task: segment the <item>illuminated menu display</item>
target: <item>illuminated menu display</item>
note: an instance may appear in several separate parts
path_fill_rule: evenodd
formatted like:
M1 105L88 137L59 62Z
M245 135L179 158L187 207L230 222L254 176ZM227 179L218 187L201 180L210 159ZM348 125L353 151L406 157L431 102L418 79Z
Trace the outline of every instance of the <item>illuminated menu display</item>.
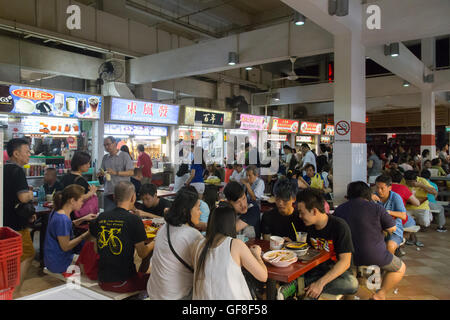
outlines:
M286 119L274 118L272 124L271 132L275 132L275 131L287 133L298 133L299 121L290 120Z
M325 135L330 136L334 136L334 125L326 125L325 128Z
M303 122L302 122L300 126L300 133L302 134L306 134L321 135L322 125L321 123Z
M268 128L269 122L267 117L262 116L258 116L247 114L241 114L240 117L240 129L249 130L267 130Z

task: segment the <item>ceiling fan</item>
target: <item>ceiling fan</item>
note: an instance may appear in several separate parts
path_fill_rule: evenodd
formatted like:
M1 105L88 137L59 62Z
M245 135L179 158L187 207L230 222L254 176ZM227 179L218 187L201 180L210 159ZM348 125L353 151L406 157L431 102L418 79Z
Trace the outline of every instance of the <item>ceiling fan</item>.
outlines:
M295 73L294 66L297 59L297 57L290 57L290 59L292 66L291 71L292 72L288 73L288 76L276 79L273 79L273 81L287 80L294 81L298 80L299 79L320 79L320 77L316 76L298 75Z

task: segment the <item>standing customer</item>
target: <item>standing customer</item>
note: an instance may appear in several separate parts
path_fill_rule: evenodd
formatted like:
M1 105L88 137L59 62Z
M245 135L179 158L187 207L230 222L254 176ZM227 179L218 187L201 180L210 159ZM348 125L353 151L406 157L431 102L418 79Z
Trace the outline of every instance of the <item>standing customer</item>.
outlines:
M205 168L206 170L206 165L203 158L204 152L203 148L199 147L195 147L195 154L194 159L191 165L191 174L185 184L187 186L191 185L196 189L200 196L200 199L202 199L205 188L204 180L203 175Z
M144 179L141 184L151 183L152 173L151 171L152 167L152 162L151 158L145 151L144 145L140 144L137 148L139 153L138 159L137 166L142 169L142 172Z
M101 169L106 173L100 173L101 176L105 176L106 180L104 186L104 210L107 211L111 210L115 207L114 198L114 189L117 184L122 181L130 182L130 177L134 175L134 166L133 162L128 154L117 149L117 143L114 137L110 136L104 139L104 145L105 149L108 153L102 158Z
M147 286L148 293L151 300L186 300L192 298L193 280L193 269L194 261L192 249L193 245L202 235L194 226L199 224L201 212L199 196L195 188L191 187L183 187L177 194L175 199L171 207L164 217L166 223L161 227L156 236L154 252L151 261L151 274Z
M19 285L14 292L20 295L20 290L27 273L35 254L35 252L31 238L30 231L27 227L28 223L35 220L35 216L32 216L29 221L18 215L15 210L16 205L22 203L27 203L33 200L33 192L29 188L23 166L29 162L30 150L28 141L24 139L13 139L8 142L6 147L9 159L4 166L3 179L3 199L4 203L3 212L3 216L4 226L12 229L20 233L22 237L22 252L20 269L21 273L21 280Z
M196 246L194 256L194 281L193 300L252 300L251 294L241 269L243 267L259 281L265 282L268 276L267 269L261 257L261 248L257 245L250 248L241 240L236 238L236 213L230 205L226 204L215 209L210 216L208 223L205 239L200 240Z
M382 174L382 162L373 148L371 148L370 151L370 156L369 156L367 165L368 171L368 183L372 185L375 184L375 181L378 176Z

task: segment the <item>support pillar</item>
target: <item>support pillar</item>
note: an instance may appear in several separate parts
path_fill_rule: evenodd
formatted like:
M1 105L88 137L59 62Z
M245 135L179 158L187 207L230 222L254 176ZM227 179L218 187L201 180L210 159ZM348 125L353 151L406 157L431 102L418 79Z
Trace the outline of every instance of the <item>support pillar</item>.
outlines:
M435 133L436 123L435 100L435 95L431 88L428 90L422 90L421 119L421 144L420 151L427 149L429 150L432 158L434 158L436 154L436 137ZM422 62L431 70L435 71L436 61L435 57L436 55L436 45L435 38L428 38L421 41Z
M365 120L366 114L365 61L365 48L361 43L361 39L355 33L349 34L335 35L335 77L334 100L335 140L333 151L333 183L335 204L340 204L344 202L348 183L355 181L362 181L367 182L367 156L366 133L366 124Z

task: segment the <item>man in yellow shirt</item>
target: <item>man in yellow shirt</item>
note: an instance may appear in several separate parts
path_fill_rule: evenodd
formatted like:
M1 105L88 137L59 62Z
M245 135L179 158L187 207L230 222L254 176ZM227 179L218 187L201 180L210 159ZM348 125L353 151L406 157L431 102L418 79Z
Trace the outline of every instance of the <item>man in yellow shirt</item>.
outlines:
M417 219L417 223L425 227L429 227L432 217L430 210L428 198L428 194L432 194L437 196L437 191L431 186L427 180L423 178L418 176L417 172L409 170L404 173L404 178L401 183L402 184L408 187L415 196L420 202L420 206L415 206L407 203L406 208L409 213Z

